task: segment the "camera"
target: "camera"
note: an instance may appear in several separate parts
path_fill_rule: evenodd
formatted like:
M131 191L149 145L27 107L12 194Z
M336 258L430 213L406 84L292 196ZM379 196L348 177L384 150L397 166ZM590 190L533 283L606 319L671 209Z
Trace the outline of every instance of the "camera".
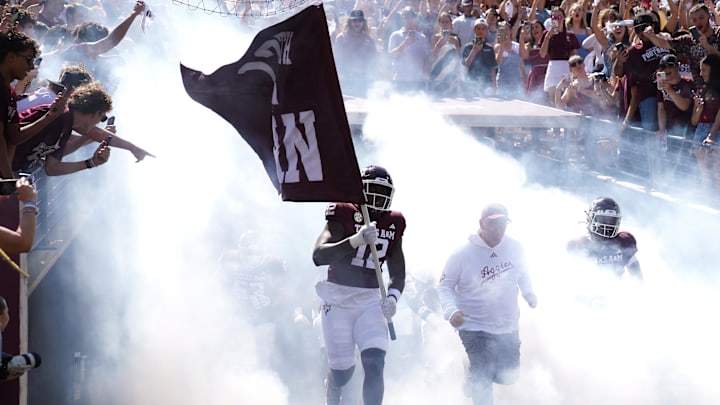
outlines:
M0 380L13 379L32 369L40 366L42 361L40 355L33 352L12 356L6 353L2 353L2 360L0 364Z
M473 43L476 44L481 44L483 41L482 37L481 37L475 36L477 37L474 37Z
M442 36L443 38L447 38L449 35L449 31L447 30L442 30Z

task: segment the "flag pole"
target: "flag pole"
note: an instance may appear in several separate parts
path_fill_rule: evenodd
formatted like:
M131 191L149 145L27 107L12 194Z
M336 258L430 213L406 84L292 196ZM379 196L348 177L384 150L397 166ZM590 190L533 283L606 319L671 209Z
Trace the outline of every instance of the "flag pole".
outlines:
M7 254L4 250L0 249L0 257L5 261L15 270L26 278L30 278L30 275L19 267Z
M381 268L375 243L370 244L371 251L375 268L375 271L380 291L381 299L387 299L386 295L387 295L382 276ZM396 336L392 319L388 316L387 322L388 329L391 340L396 340ZM361 205L361 209L364 220L365 225L370 225L370 220L367 205L363 203Z

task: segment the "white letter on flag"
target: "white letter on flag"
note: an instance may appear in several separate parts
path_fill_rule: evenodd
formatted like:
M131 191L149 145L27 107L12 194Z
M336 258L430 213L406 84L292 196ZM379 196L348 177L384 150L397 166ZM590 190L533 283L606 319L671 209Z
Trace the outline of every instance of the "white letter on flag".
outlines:
M298 151L308 181L323 181L322 163L319 152L315 130L315 116L313 111L300 111L299 116L299 123L304 126L307 143L303 138L301 131L296 126L294 113L287 113L281 115L285 131L282 141L288 166L287 171L283 171L280 159L281 142L277 129L277 123L273 115L272 119L272 125L274 145L274 155L276 163L277 175L280 183L297 183L301 180L298 162Z

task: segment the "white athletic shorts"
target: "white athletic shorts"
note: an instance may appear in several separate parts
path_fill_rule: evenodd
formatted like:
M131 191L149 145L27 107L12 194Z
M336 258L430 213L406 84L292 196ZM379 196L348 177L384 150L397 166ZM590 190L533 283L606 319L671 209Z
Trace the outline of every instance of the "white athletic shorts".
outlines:
M360 352L369 348L378 348L384 351L388 350L388 335L387 322L381 311L379 289L373 289L345 286L325 281L321 281L316 284L316 290L318 294L324 301L322 308L322 319L323 335L330 368L336 370L345 370L356 364L356 346Z

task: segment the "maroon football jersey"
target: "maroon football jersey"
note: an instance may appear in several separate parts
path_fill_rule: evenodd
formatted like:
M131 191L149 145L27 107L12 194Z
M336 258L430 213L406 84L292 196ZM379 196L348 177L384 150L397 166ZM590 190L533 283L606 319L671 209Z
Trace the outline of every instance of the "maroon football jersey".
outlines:
M584 254L602 268L607 269L611 271L618 276L622 276L628 263L637 251L636 241L633 235L627 232L621 232L613 238L599 240L588 235L582 237L568 242L568 251Z
M15 124L19 122L19 119L17 113L17 96L13 87L9 85L0 85L0 109L0 120L4 123L6 130L9 124ZM0 74L0 83L4 82L3 78Z
M329 265L327 280L337 284L366 288L379 288L370 247L365 244L356 248L352 256L347 256ZM396 211L383 211L371 219L377 222L378 236L376 243L378 257L382 265L397 243L401 241L406 225L404 216ZM344 229L344 238L353 235L363 226L364 222L361 212L357 206L347 203L333 203L328 205L325 215L327 221L341 224ZM393 284L392 287L402 291L404 286ZM394 269L390 269L390 280L395 278ZM404 273L398 277L404 281Z

